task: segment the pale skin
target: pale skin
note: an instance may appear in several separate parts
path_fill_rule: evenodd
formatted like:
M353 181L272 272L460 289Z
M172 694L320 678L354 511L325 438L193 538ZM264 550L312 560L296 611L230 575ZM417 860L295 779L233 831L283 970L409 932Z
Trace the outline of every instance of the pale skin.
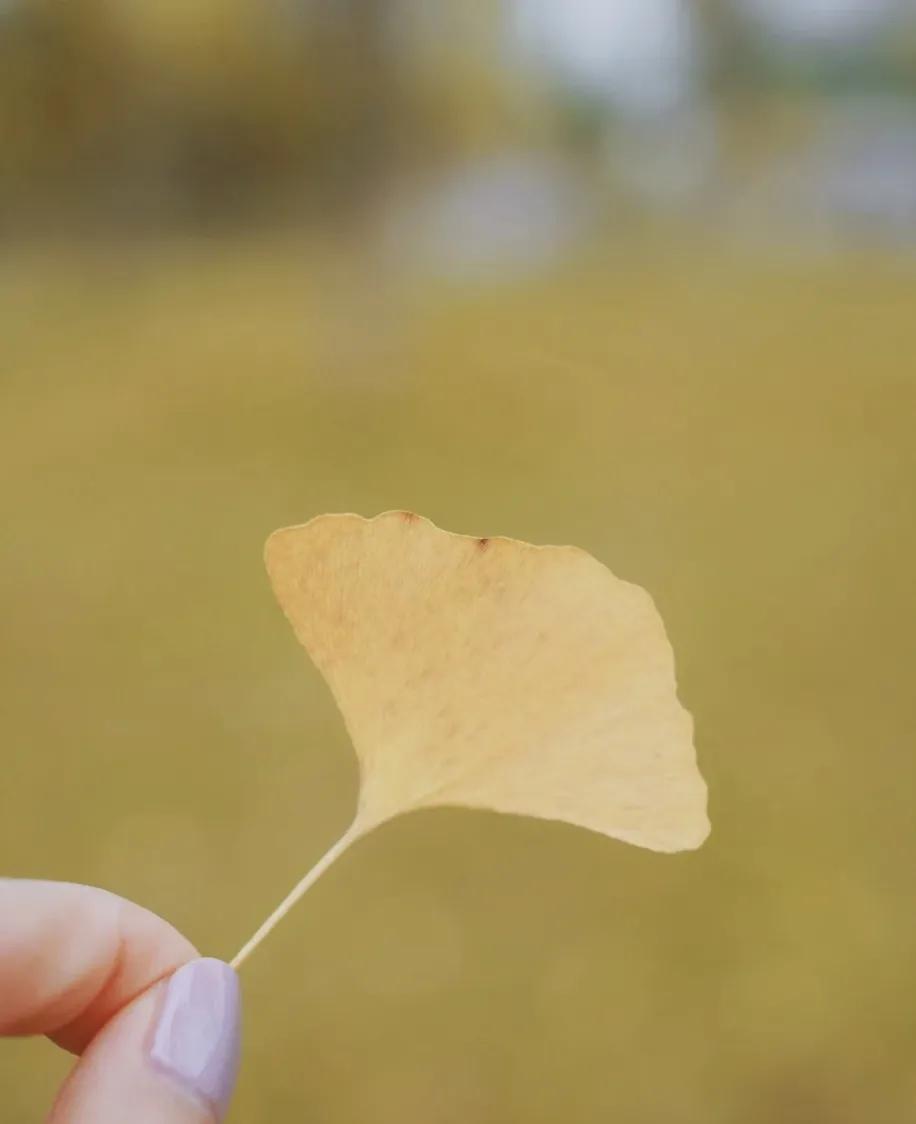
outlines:
M0 1037L43 1035L78 1058L73 1069L59 1091L47 1118L49 1124L214 1124L218 1112L213 1106L157 1073L149 1061L149 1038L161 1010L168 980L176 970L200 956L192 944L165 921L141 907L103 891L78 885L0 878Z

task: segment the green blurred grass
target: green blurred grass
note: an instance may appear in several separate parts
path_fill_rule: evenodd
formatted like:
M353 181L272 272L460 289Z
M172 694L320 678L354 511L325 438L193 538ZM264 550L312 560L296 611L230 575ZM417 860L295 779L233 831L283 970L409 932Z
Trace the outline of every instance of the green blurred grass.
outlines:
M271 600L259 554L268 531L326 510L417 509L451 530L578 543L655 595L676 647L682 696L696 717L700 761L710 784L714 835L697 855L659 857L555 824L456 812L426 813L389 826L348 855L246 967L247 1053L234 1119L506 1124L572 1122L897 1122L913 1111L914 783L913 594L916 382L912 271L878 258L783 264L671 254L580 266L531 284L466 288L371 275L354 295L327 251L292 239L99 248L48 247L8 252L0 266L4 550L0 554L4 738L0 836L3 873L97 882L162 912L209 953L228 956L349 820L356 770L334 708ZM0 1054L5 1120L36 1118L63 1064L45 1044L22 1043Z

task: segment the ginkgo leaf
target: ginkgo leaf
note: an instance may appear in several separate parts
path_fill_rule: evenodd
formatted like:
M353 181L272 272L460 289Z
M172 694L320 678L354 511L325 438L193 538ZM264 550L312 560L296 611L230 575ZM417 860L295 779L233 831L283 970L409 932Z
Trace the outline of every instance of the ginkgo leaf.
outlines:
M267 542L265 559L275 593L296 634L329 685L346 724L360 764L359 806L353 825L241 951L238 965L316 878L355 839L392 817L423 807L457 805L566 821L660 852L699 847L707 835L706 788L696 764L690 716L677 699L672 651L656 608L644 589L618 579L588 553L573 547L536 546L505 538L477 538L449 533L410 512L391 512L369 519L354 515L324 515L302 526L276 531Z

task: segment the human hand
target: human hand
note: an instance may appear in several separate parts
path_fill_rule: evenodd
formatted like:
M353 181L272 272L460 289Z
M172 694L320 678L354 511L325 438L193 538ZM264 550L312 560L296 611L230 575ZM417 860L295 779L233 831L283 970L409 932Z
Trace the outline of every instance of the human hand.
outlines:
M0 1037L44 1034L80 1059L59 1092L47 1124L210 1124L221 1119L234 1085L239 1053L239 990L236 974L220 960L200 959L194 947L165 921L138 906L99 889L70 884L0 879Z

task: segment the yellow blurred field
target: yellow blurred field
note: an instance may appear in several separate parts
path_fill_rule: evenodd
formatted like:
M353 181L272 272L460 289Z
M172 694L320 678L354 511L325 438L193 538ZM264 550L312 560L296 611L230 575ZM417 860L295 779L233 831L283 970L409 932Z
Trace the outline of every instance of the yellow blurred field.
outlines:
M353 288L360 268L299 237L7 249L0 265L0 448L3 488L1 872L99 883L163 913L209 954L228 957L350 819L356 768L333 705L272 600L259 555L267 532L326 510L417 509L451 530L578 544L653 593L670 631L711 797L713 836L700 853L662 858L560 825L460 812L424 813L385 828L342 860L244 970L247 1054L232 1120L394 1124L589 1124L612 1119L634 1124L900 1124L916 1112L912 996L916 986L914 592L916 469L916 326L913 266L875 256L765 261L673 249L581 263L536 282L468 287L382 273ZM64 1064L44 1043L21 1043L0 1054L5 1121L37 1119Z

